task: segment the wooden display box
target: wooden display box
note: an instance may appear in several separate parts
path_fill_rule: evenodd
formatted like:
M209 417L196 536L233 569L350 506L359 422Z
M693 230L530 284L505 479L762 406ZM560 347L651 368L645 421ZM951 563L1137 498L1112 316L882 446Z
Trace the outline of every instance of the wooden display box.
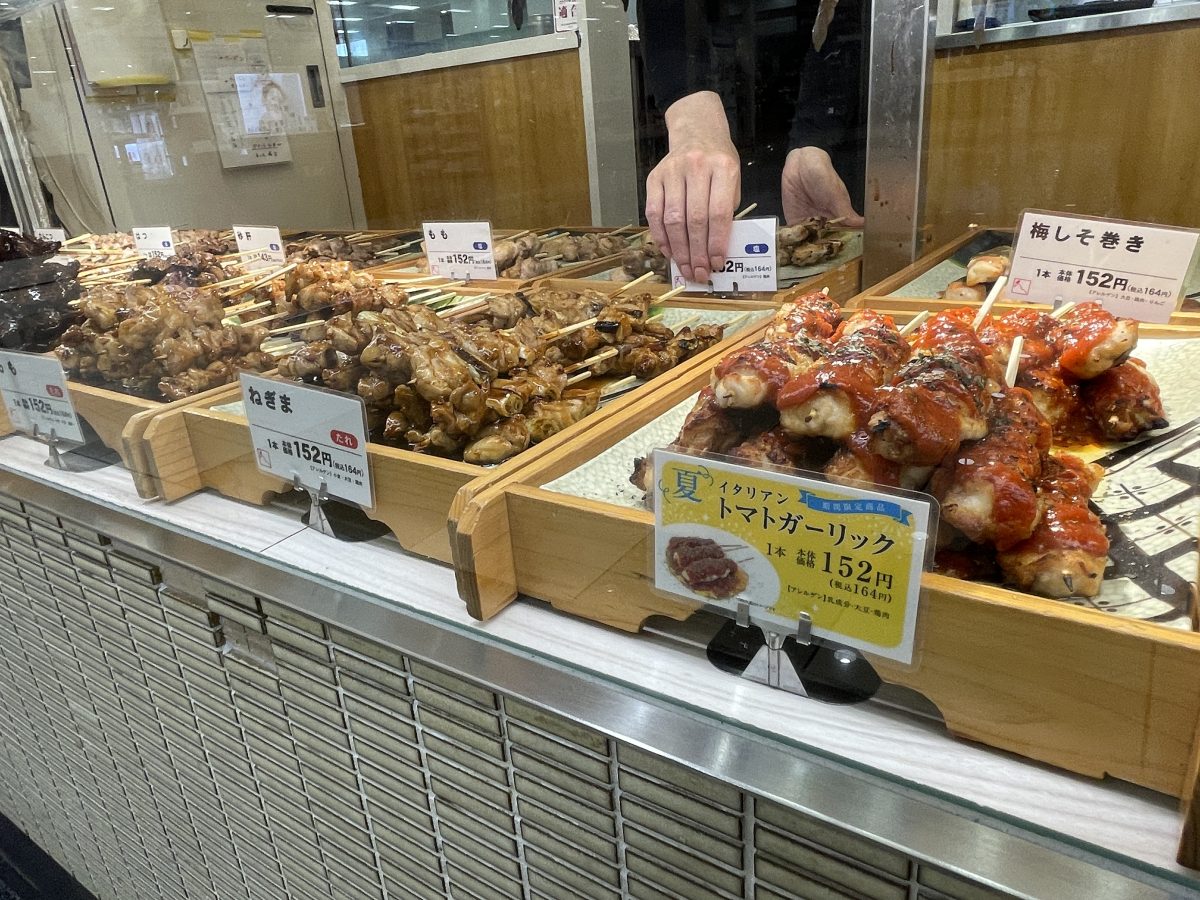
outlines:
M572 444L609 417L636 403L656 388L696 369L706 371L722 356L757 330L744 328L707 351L622 396L557 435L496 466L486 467L372 443L368 449L376 500L375 508L366 512L369 517L386 525L406 551L448 563L452 558L446 523L457 496L464 502L493 481L509 477L549 452ZM233 386L200 401L153 419L143 433L144 450L157 496L170 502L208 487L225 496L261 505L292 488L289 482L260 472L254 461L249 429L244 417L217 408L240 400L240 387ZM731 306L727 302L725 308L765 311L771 307L763 303L747 303ZM692 303L675 299L662 305L680 309L695 309Z
M492 290L514 291L528 286L545 278L574 277L575 273L590 270L599 265L604 271L620 263L620 253L597 259L564 265L550 275L532 279L521 279L503 278L470 281L470 287ZM415 252L388 263L367 269L371 274L380 278L396 279L402 282L407 279L429 278L428 274L415 267L425 260L424 252ZM591 226L557 226L546 229L536 229L540 233L550 231L566 232L573 235L592 234L610 234L614 229ZM493 231L494 239L501 240L523 231L512 229L498 229ZM435 286L440 282L428 281L429 286ZM446 277L442 283L454 280ZM614 289L620 285L613 284Z
M1200 710L1200 634L1168 628L983 584L927 573L917 633L917 655L911 667L868 655L882 679L920 692L939 708L951 733L1093 777L1113 776L1178 797L1190 796ZM695 603L658 594L653 588L653 515L650 511L568 495L545 487L667 413L708 383L710 372L697 366L613 415L573 443L541 455L515 475L498 480L454 506L451 528L458 587L471 615L482 620L495 615L520 594L546 600L559 610L627 631L637 631L655 614L683 621L699 608ZM1200 327L1143 326L1144 336L1200 338Z
M144 434L152 419L158 415L178 410L194 402L201 402L225 392L228 387L220 387L183 400L168 402L135 396L91 384L68 382L72 403L77 414L95 433L103 445L118 454L124 467L130 472L139 496L145 499L154 499L158 497L156 485L149 476L150 464L145 454ZM14 430L5 410L0 404L0 437L10 435Z
M686 292L678 296L692 300L705 300L717 304L726 303L731 299L770 302L776 304L784 300L826 288L831 298L843 304L861 291L861 257L855 257L823 273L804 280L791 287L775 293L749 292L732 299L706 293ZM568 274L556 273L534 281L534 285L540 287L546 286L566 290L588 287L598 290L615 289L626 282L615 282L603 279L589 279L589 275L607 271L612 267L610 260L596 260L580 264ZM670 284L662 283L642 282L636 290L658 296L671 290Z
M963 302L943 299L934 291L929 291L927 296L909 295L897 297L896 292L905 289L940 264L953 257L982 235L989 232L1012 234L1014 229L974 226L947 243L933 250L910 265L845 302L847 308L869 307L888 313L902 313L916 309L934 312L963 306ZM1181 308L1174 313L1170 321L1172 325L1200 325L1200 310ZM995 312L1001 313L1018 308L1031 308L1037 306L1008 298L994 305ZM939 290L947 286L941 284Z

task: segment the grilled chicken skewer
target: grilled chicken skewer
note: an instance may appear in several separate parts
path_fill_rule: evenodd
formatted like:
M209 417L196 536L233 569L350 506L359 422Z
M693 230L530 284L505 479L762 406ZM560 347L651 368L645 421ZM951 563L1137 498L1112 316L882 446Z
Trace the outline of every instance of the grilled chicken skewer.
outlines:
M1030 537L997 554L997 559L1007 581L1022 589L1047 597L1094 596L1100 591L1110 543L1099 517L1089 508L1088 502L1103 473L1100 468L1068 454L1046 456L1037 485L1039 501L1043 510L1041 520Z

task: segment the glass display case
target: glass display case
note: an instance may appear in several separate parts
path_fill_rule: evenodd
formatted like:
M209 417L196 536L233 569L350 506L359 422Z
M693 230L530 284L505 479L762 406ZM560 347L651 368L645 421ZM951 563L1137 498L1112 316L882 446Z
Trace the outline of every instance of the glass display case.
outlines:
M0 750L15 776L0 785L0 811L94 894L107 897L794 897L1177 896L1200 888L1195 825L1200 742L1198 423L1191 373L1200 363L1200 187L1190 66L1200 36L1193 2L1044 4L576 2L142 0L110 5L0 2L0 614ZM679 523L663 511L676 500L702 510ZM696 468L665 472L668 448Z

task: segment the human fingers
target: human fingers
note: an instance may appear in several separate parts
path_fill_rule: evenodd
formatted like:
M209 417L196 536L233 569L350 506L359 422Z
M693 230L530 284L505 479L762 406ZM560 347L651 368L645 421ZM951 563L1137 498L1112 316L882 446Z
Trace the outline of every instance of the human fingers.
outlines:
M664 200L663 223L667 241L671 251L670 257L676 264L684 278L689 281L693 280L693 273L687 229L687 189L685 176L673 166L663 172Z
M740 201L740 170L736 163L731 165L716 167L713 172L708 203L709 209L708 258L711 271L719 271L724 265L735 208Z
M686 213L688 246L693 275L691 280L701 283L707 283L710 275L709 266L709 208L712 174L705 159L694 159L689 161L689 170L686 180Z
M665 193L660 167L656 167L647 178L646 218L651 237L662 252L668 258L672 258L671 249L663 222L663 215L665 200Z

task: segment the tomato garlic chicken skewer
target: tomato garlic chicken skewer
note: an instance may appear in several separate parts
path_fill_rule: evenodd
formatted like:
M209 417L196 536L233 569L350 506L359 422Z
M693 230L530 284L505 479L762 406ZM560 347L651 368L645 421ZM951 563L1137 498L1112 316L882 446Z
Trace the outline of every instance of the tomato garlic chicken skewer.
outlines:
M889 381L910 355L910 346L897 330L891 318L869 310L856 313L844 323L827 357L790 380L780 390L776 401L782 427L790 434L799 437L822 437L843 440L864 425L871 408L876 389Z
M1044 459L1042 472L1037 482L1038 495L1043 511L1041 520L1029 538L999 552L997 559L1007 581L1022 589L1047 597L1094 596L1100 591L1110 543L1103 524L1087 503L1104 472L1099 467L1067 454L1047 455Z

